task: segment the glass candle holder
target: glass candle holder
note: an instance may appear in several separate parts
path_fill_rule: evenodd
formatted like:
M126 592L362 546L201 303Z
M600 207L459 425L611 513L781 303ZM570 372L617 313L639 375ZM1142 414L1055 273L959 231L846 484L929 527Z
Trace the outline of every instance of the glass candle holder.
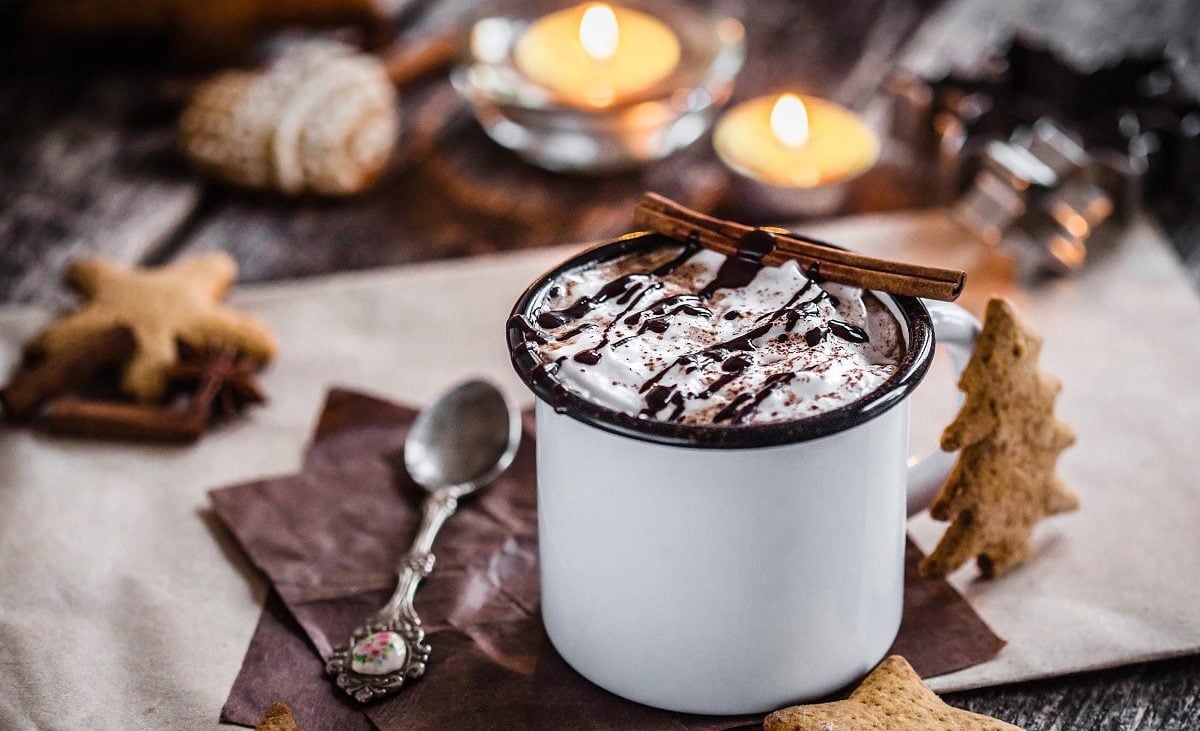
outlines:
M694 142L710 127L720 106L727 100L744 58L744 29L739 21L718 12L671 0L623 0L619 5L594 2L575 5L561 3L500 1L487 4L467 27L462 39L461 62L451 74L453 85L470 104L479 123L491 138L539 167L559 171L595 172L631 168L663 157Z
M714 147L721 160L736 174L733 184L734 193L747 207L775 217L803 217L832 214L843 206L856 179L872 168L879 159L881 148L879 137L864 118L834 102L810 96L786 93L747 100L726 112L717 123L713 138Z

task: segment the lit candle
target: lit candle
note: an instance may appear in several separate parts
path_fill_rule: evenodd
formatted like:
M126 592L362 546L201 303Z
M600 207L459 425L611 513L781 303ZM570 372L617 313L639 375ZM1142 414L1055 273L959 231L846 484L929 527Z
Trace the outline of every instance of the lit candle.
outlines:
M746 178L771 186L798 191L835 187L856 177L874 165L880 154L879 139L869 126L853 112L835 103L817 98L787 93L779 96L760 97L736 106L723 116L714 131L714 147L724 162Z
M646 13L596 2L557 11L536 20L518 41L515 50L515 64L528 79L552 92L559 101L576 106L600 108L613 105L650 89L668 77L678 66L680 59L680 43L677 35L662 21Z

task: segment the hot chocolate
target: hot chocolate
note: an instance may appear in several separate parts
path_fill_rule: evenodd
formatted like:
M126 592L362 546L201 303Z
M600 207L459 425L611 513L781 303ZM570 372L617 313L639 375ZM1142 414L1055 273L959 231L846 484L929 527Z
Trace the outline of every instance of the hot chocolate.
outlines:
M743 240L739 256L726 257L693 244L666 246L568 270L551 282L542 301L518 323L542 363L539 370L585 400L640 418L689 424L725 426L785 422L837 409L869 394L897 372L904 341L897 321L874 295L850 286L818 282L793 263L765 267L759 259L771 246L770 235L759 231Z

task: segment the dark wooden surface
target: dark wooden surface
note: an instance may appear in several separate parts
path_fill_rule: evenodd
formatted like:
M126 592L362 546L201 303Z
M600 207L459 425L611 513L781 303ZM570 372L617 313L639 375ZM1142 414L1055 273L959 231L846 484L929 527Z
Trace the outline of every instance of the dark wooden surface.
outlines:
M564 177L535 170L485 139L443 78L404 92L404 134L399 153L381 184L360 198L342 201L292 200L228 190L196 178L177 154L173 120L196 75L166 69L157 55L79 56L56 46L9 33L0 45L0 302L60 303L60 272L71 256L95 252L125 263L154 264L211 248L232 252L250 282L598 238L627 230L632 201L649 188L700 206L738 207L724 196L728 174L714 159L706 140L642 172L596 178ZM1182 1L1146 3L1032 0L998 3L987 0L760 0L748 4L749 59L736 93L741 99L781 88L800 88L859 106L868 103L886 73L899 63L922 69L963 58L1020 26L1082 61L1100 61L1171 39L1200 50L1200 3ZM949 702L1035 729L1200 729L1200 658L1186 658L1045 681L953 694ZM1163 222L1193 277L1200 284L1200 216L1187 209L1173 211ZM468 3L442 2L417 25L442 22ZM0 0L0 23L7 27L21 4Z
M162 261L192 252L220 247L239 259L244 280L255 281L598 238L629 230L631 205L648 188L709 208L725 191L728 172L717 163L706 140L641 172L601 177L559 176L532 168L486 138L443 77L403 92L403 134L399 150L384 180L366 195L345 201L292 200L210 186L190 173L175 150L173 118L193 79L126 62L119 68L91 67L82 74L77 59L50 54L36 43L8 50L7 77L0 93L0 299L41 302L53 297L59 272L72 254L94 249L126 263ZM850 102L866 97L882 79L904 40L927 12L929 0L862 0L856 3L771 1L756 4L747 19L750 57L739 83L739 97L793 85ZM799 31L824 25L845 29L839 36Z

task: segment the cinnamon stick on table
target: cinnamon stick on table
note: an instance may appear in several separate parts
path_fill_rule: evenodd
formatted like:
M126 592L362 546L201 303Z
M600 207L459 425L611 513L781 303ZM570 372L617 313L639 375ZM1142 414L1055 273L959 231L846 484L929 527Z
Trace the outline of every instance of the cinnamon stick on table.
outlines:
M18 420L28 419L50 398L82 387L99 371L119 365L131 357L136 346L132 331L127 326L119 325L100 332L80 348L46 357L31 367L18 369L7 386L0 393L0 401L8 418Z
M134 440L173 443L195 442L205 431L208 421L207 414L193 408L182 409L156 405L82 399L68 396L54 400L42 415L39 424L48 431L58 435L121 440Z
M183 344L184 360L170 371L173 378L186 380L194 387L186 406L155 405L82 399L75 397L61 397L52 402L42 415L39 424L45 430L59 435L109 439L150 441L168 443L186 443L195 441L203 435L213 417L214 409L227 416L237 411L246 404L262 403L265 399L254 380L255 363L238 357L235 351L227 349L192 349Z
M867 256L839 249L822 242L778 229L762 229L713 217L690 209L655 193L646 193L637 206L634 216L635 225L680 240L696 239L703 246L728 256L739 254L738 241L755 230L765 230L775 237L775 248L761 258L764 264L777 266L791 260L796 261L809 277L894 294L952 301L960 295L965 282L965 273L961 271L911 264Z

